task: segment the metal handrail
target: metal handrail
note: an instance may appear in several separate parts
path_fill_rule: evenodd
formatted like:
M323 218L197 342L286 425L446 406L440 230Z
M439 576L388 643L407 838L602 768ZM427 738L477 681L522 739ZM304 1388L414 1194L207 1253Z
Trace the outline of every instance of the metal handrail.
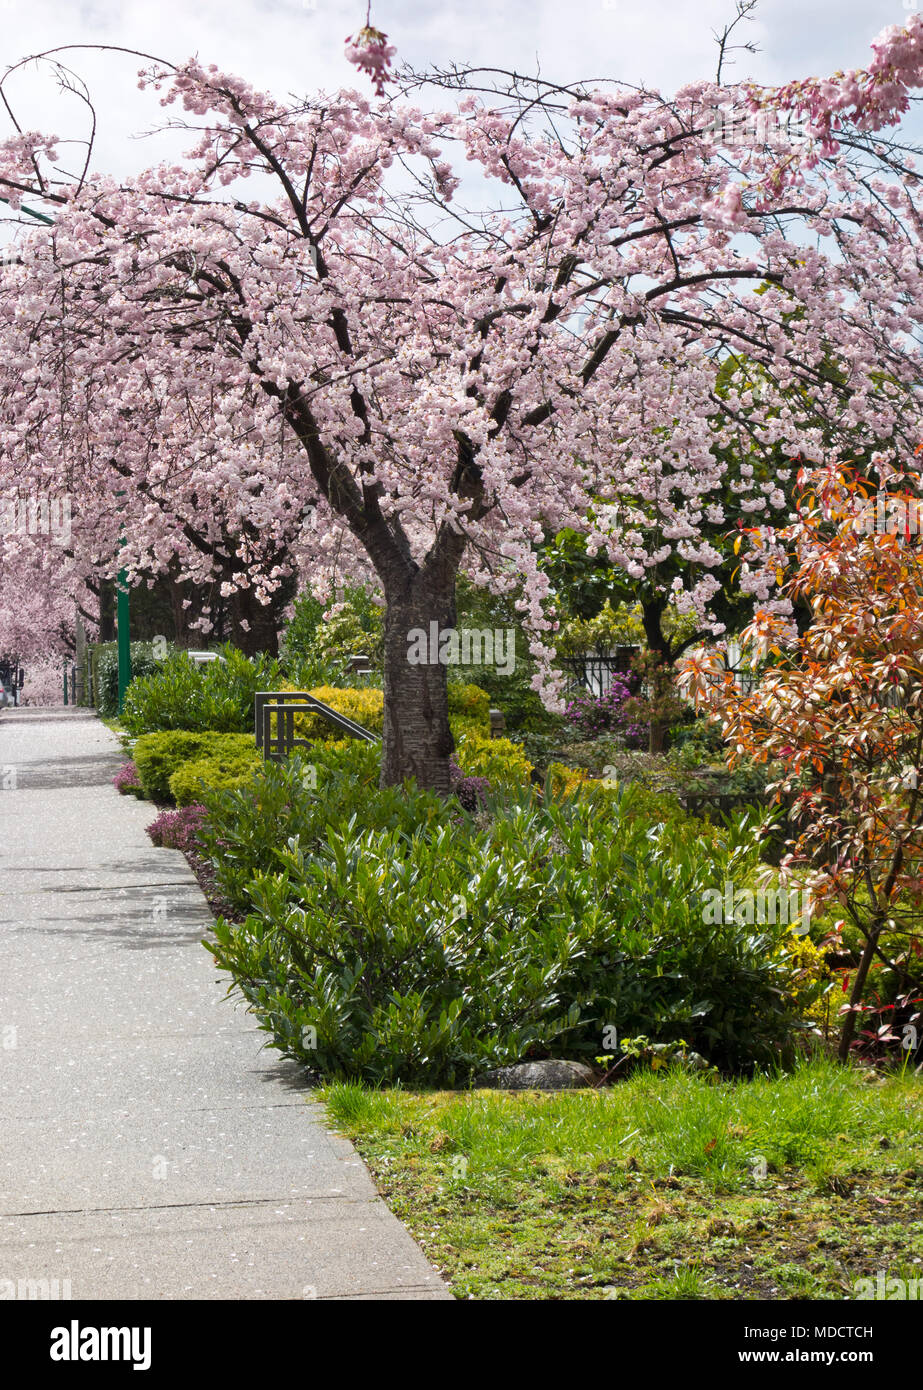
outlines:
M294 721L296 713L318 714L347 735L365 742L380 742L380 736L337 711L307 692L285 691L281 692L256 692L254 702L254 732L257 747L265 758L283 757L295 747L309 747L314 740L294 738ZM272 735L272 716L276 716L276 736Z

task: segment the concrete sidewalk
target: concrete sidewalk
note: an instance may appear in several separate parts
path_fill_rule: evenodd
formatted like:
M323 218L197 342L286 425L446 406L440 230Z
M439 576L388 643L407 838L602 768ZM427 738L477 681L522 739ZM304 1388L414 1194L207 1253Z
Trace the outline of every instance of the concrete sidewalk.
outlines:
M225 983L199 941L212 921L209 909L181 853L153 848L145 832L154 808L114 792L110 779L124 757L116 739L92 714L63 710L7 710L0 717L0 1298L47 1280L49 1292L78 1299L447 1299L451 1296L416 1244L378 1196L352 1145L329 1134L297 1068L266 1049L250 1015L224 998Z

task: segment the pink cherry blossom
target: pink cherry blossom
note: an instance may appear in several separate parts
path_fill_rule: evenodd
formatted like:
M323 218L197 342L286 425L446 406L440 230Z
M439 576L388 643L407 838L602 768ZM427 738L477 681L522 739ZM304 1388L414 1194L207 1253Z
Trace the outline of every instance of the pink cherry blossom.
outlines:
M868 70L768 92L696 81L672 96L641 90L474 90L475 78L449 96L438 81L417 101L405 94L377 104L354 90L285 101L200 61L150 66L140 75L191 138L186 160L123 179L58 171L51 136L15 134L0 144L1 196L37 200L55 216L53 229L19 229L18 254L0 267L0 488L68 489L76 504L68 553L50 552L69 600L121 566L137 581L162 573L234 605L240 637L257 646L288 601L296 576L330 598L343 574L373 578L386 606L386 777L412 766L429 786L447 777L443 678L404 662L407 628L450 621L456 573L518 598L548 704L560 697L552 650L557 616L535 546L540 534L572 526L615 564L716 633L723 547L710 529L741 522L763 541L740 566L739 588L761 606L777 604L772 526L800 457L902 459L922 437L918 392L923 292L920 183L879 134L919 78L920 23L878 40ZM807 114L807 138L786 121L747 124L755 108ZM207 633L215 618L207 603L194 621ZM718 139L713 112L729 113Z

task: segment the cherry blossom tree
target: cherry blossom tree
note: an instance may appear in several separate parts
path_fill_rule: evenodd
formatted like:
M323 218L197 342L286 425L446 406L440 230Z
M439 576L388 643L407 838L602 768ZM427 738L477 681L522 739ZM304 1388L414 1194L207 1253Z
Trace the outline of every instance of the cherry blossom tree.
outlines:
M329 565L331 547L373 568L386 599L383 779L448 789L450 749L445 666L407 660L416 634L455 626L455 581L460 569L503 592L524 585L520 603L549 703L559 690L551 669L553 618L534 548L547 529L575 528L637 578L675 553L696 564L684 598L707 622L719 555L702 535L703 514L715 525L728 454L740 441L767 456L817 453L837 431L896 455L919 435L920 194L911 151L879 133L898 120L920 78L921 21L879 39L869 70L770 91L699 80L670 97L638 88L563 86L496 72L404 73L393 94L373 101L355 90L285 102L209 65L148 61L141 77L194 139L185 161L124 180L62 169L53 135L18 129L0 145L0 189L14 211L27 199L53 212L54 227L25 236L0 285L2 468L35 480L77 478L101 531L107 497L113 540L113 473L129 471L125 516L152 487L164 496L143 513L142 529L167 511L184 468L195 481L183 494L194 532L210 537L211 504L257 482L258 507L245 515L259 537L281 542L287 522L316 516L317 544L300 532L305 561ZM771 505L773 480L741 468L737 505L749 524ZM624 498L667 509L655 549ZM247 588L256 541L241 521L242 552L226 583ZM145 561L166 561L183 530L159 522ZM256 601L270 600L282 561L266 554ZM773 602L772 566L747 577L754 599ZM746 354L749 373L727 381L726 360ZM388 68L377 38L379 88Z
M191 588L216 601L198 604L188 626L209 634L218 604L228 611L231 639L245 651L274 650L283 613L295 592L297 573L296 545L304 530L317 534L317 490L309 476L297 467L299 449L281 419L274 430L254 426L253 391L222 393L224 408L234 423L233 432L214 429L215 382L208 379L208 361L202 363L193 388L172 393L140 359L120 365L117 384L103 368L76 381L66 380L74 361L66 342L57 368L66 381L70 404L66 443L52 414L38 415L20 428L20 452L8 454L7 489L0 494L0 526L5 499L23 511L46 502L46 487L66 485L70 508L68 543L59 551L70 570L98 600L100 580L112 581L124 569L129 585L165 576L180 603L191 604L180 596ZM22 458L52 458L64 454L43 479L17 465ZM39 327L34 340L50 345Z
M80 574L63 553L62 538L44 532L32 533L3 528L3 506L0 502L0 657L14 657L24 662L51 655L57 659L74 653L74 633L78 602L83 599L87 605L83 615L90 624L96 619L91 596L86 593ZM18 513L28 524L28 511Z
M19 705L30 707L52 707L62 705L65 672L68 668L62 655L49 651L26 659L23 663L24 684L19 695Z

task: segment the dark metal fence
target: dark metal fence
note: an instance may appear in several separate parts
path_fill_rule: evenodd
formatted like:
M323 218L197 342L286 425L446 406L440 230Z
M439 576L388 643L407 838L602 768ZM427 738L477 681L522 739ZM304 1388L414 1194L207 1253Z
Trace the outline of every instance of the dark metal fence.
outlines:
M641 649L636 646L623 646L606 653L590 652L571 657L560 658L558 664L569 677L564 692L572 695L586 690L598 698L607 694L618 676L628 674L631 669L631 660Z
M631 660L642 650L637 646L623 646L608 652L589 652L574 656L558 658L558 665L566 675L565 696L588 692L598 699L608 693L617 677L631 673ZM735 651L734 658L728 668L733 672L737 685L745 694L751 692L758 683L758 678L741 663L739 652Z

